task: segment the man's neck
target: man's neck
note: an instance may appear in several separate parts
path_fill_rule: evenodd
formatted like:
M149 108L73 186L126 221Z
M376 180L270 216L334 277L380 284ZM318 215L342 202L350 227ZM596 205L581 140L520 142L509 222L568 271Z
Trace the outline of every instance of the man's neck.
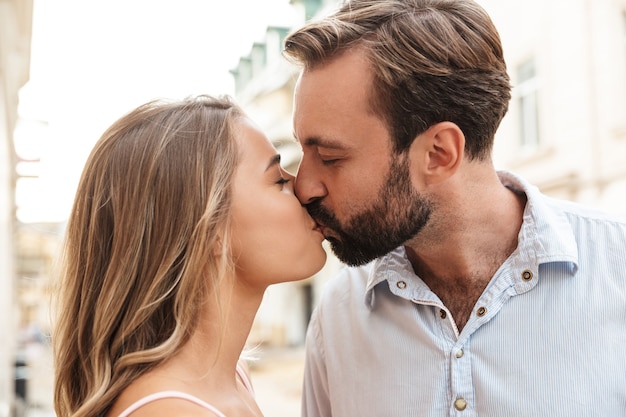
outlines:
M498 183L477 192L466 193L466 197L448 204L448 208L433 216L432 223L417 237L405 245L408 258L415 272L442 301L453 317L460 331L468 320L477 301L497 270L517 247L519 231L521 227L526 197L514 193Z

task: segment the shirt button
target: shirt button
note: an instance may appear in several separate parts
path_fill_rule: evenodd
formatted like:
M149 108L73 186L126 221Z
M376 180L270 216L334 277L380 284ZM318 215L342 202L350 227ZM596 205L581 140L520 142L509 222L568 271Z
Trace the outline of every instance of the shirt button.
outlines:
M479 307L477 310L477 315L481 317L485 315L487 310L486 309L485 307Z
M445 319L447 316L447 314L445 310L441 309L440 310L439 314L441 319Z
M524 281L528 281L532 280L533 276L533 275L532 271L528 270L524 270L522 274L522 278Z
M458 398L454 403L454 407L459 411L463 411L466 407L467 405L466 401L462 398Z
M405 281L398 281L396 284L396 286L400 289L404 289L408 286L407 285Z
M464 353L463 349L459 349L456 353L456 355L455 353L456 358L461 358L464 354Z

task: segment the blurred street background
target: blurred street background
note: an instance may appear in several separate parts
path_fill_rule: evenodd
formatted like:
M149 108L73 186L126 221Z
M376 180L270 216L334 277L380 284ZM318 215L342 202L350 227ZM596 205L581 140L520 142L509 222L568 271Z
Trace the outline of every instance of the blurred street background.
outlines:
M51 325L49 299L55 284L53 270L80 171L95 141L109 124L135 106L157 97L179 98L200 93L233 95L279 149L286 169L296 172L301 152L292 137L291 113L293 89L298 70L281 58L282 41L290 30L335 8L340 0L57 0L0 0L0 310L0 416L51 416L52 368L48 346ZM513 88L513 100L496 136L494 155L495 166L521 174L547 194L576 201L626 216L626 0L477 0L488 10L500 32ZM331 254L324 270L302 282L277 285L268 290L250 335L250 344L260 346L258 361L251 365L259 403L268 417L299 416L300 410L303 346L308 320L326 283L341 265Z

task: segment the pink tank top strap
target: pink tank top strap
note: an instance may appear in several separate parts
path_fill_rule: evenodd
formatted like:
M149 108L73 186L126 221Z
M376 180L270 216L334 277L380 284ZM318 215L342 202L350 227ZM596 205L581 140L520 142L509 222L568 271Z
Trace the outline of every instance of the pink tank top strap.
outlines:
M239 363L238 363L236 367L236 371L242 382L246 388L250 393L254 395L254 390L250 381L246 373L243 369Z
M171 398L176 398L189 401L209 410L219 417L226 417L223 413L213 406L196 397L186 393L177 391L162 391L147 396L134 403L121 413L118 417L127 417L132 413L145 405L160 399Z

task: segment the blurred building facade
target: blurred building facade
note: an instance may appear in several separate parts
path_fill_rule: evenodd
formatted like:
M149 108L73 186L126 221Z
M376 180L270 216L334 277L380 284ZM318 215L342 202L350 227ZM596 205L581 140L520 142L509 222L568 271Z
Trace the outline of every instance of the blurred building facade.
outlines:
M495 162L498 167L509 169L524 176L547 194L584 203L614 213L626 216L626 0L506 0L480 0L498 27L504 45L506 61L513 86L513 97L509 111L496 135Z
M523 176L536 185L546 194L591 205L617 214L626 215L626 0L477 0L491 16L501 35L513 90L509 111L497 133L494 154L495 168L510 170ZM284 35L290 28L270 28L266 32L266 41L255 44L232 72L235 79L237 99L252 118L257 121L285 158L287 168L295 173L300 157L299 146L292 140L292 96L298 69L280 57ZM317 302L325 282L335 274L342 264L329 252L329 261L323 271L306 281L269 288L255 324L257 340L263 343L302 343L311 309ZM301 19L294 27L301 25L306 20L325 14L339 5L340 0L291 0Z
M15 240L16 228L15 205L15 192L17 176L15 169L17 161L13 143L13 134L18 118L18 96L20 88L24 86L29 79L33 5L32 0L0 0L0 310L0 328L2 332L0 347L0 416L9 416L15 414L15 384L16 378L14 365L17 351L16 339L19 311L18 305L15 301L16 265L16 253Z

